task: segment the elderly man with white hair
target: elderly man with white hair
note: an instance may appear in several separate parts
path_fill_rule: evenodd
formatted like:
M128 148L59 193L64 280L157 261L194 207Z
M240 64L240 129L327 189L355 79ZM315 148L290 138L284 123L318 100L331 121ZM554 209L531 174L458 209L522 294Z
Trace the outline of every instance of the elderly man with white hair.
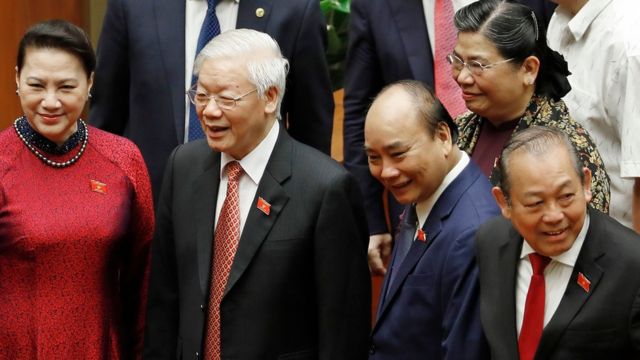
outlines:
M214 38L196 59L194 71L199 79L187 93L197 111L206 139L178 146L169 158L158 205L156 236L153 243L145 347L145 358L222 359L357 359L366 357L370 324L370 287L367 263L367 228L361 197L356 183L340 165L325 155L292 139L276 119L283 95L288 64L274 40L267 35L253 30L241 29L226 32Z

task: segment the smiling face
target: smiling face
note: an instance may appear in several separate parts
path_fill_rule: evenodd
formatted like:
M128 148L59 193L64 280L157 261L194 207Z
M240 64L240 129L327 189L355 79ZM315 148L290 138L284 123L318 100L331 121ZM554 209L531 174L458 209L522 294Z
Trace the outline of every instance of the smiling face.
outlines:
M205 106L195 106L207 141L209 145L213 150L225 153L239 160L253 150L266 136L276 120L277 90L273 87L268 90L263 99L256 93L251 93L239 100L234 108L228 110L220 108L213 99ZM251 91L256 86L248 80L247 68L241 58L217 58L215 59L207 59L203 63L198 76L197 89L208 94L234 98Z
M16 74L16 83L23 112L30 124L35 130L46 138L59 145L63 144L77 129L77 121L81 114L87 100L92 82L92 77L88 78L85 70L79 58L65 51L51 48L28 48L25 53L24 63L20 72Z
M515 119L524 112L533 94L534 88L533 83L536 79L539 63L537 58L530 56L522 64L512 61L501 63L483 70L480 75L472 75L468 69L464 68L459 73L453 72L453 76L462 90L463 98L468 109L477 114L488 119L495 125ZM500 54L495 46L483 34L472 32L459 32L454 54L464 62L476 61L484 65L492 64L507 60Z
M424 201L435 192L452 166L452 161L454 148L448 127L441 122L432 135L428 130L424 120L418 118L415 106L406 92L398 88L391 88L377 98L372 105L367 115L365 126L365 145L371 174L389 190L400 204L408 204Z
M531 154L522 149L516 150L510 155L508 166L508 176L511 186L509 202L498 186L493 189L493 193L501 208L503 216L511 220L512 224L535 251L544 256L556 256L570 249L583 226L586 213L587 204L591 198L590 186L591 174L587 168L583 169L585 181L581 180L572 164L572 160L565 148L560 145L555 145L543 154Z

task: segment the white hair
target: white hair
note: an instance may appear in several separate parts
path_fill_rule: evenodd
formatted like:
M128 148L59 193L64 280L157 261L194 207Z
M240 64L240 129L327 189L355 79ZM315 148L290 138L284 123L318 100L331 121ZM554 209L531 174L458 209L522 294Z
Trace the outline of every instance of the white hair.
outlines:
M274 87L278 90L277 114L279 115L286 84L286 77L289 67L288 61L282 54L277 42L265 33L249 29L235 29L223 33L213 38L201 51L195 59L193 73L197 77L205 60L217 58L243 58L248 75L248 79L257 89L258 96L262 99L266 98L266 93L269 88Z

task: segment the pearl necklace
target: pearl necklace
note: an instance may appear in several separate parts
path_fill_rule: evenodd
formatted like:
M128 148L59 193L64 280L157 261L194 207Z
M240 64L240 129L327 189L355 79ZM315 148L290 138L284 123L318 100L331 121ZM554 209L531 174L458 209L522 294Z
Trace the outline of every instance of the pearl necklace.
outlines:
M18 127L18 121L23 118L21 117L16 119L14 123L14 127L18 136L31 152L37 157L44 163L49 166L56 168L64 168L69 166L77 162L83 153L85 149L88 142L88 138L89 134L87 124L81 119L78 120L84 129L85 136L78 152L75 156L68 160L63 162L58 162L51 160L47 158L34 147L25 137L20 131Z

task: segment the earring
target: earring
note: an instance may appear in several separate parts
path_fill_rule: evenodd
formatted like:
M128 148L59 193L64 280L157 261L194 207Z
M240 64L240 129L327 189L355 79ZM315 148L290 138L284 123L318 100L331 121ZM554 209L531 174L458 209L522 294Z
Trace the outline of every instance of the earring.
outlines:
M92 95L89 91L88 95L88 99L91 99L92 97Z
M17 96L18 95L19 97L19 88L16 88L15 92Z

